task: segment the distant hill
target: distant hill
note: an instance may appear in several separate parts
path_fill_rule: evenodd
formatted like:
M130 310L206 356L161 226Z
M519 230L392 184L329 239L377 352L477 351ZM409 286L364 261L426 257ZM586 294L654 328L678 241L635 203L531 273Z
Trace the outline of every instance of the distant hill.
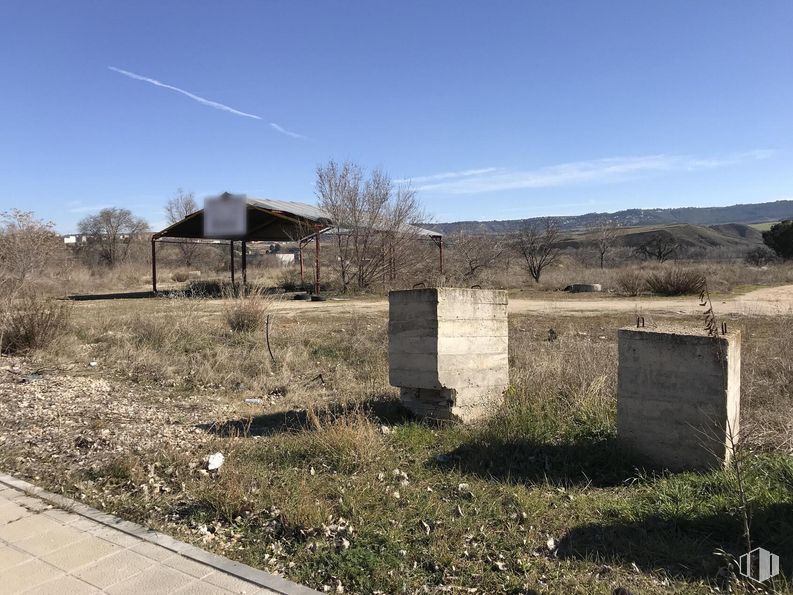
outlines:
M745 224L726 224L706 226L683 224L661 225L623 227L618 230L614 245L626 248L634 249L645 244L652 239L660 236L676 243L679 247L681 254L703 254L718 250L726 253L743 254L752 248L763 244L761 232ZM558 244L563 248L594 248L597 234L584 230L565 231L563 238Z
M613 213L592 213L575 216L554 217L562 229L567 231L587 229L605 220L624 227L662 226L680 224L707 226L734 224L752 224L779 221L785 219L793 219L793 200L780 200L780 201L752 204L742 204L724 207L693 207L662 209L633 209L620 211ZM533 222L541 222L543 217L517 220L465 221L423 225L449 235L460 231L478 234L501 234L514 232ZM741 233L750 233L744 229Z

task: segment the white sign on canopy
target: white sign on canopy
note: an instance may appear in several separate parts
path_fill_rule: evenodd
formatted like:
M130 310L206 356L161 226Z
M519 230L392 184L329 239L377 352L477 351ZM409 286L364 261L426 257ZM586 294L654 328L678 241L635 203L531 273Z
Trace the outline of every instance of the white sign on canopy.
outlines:
M247 232L247 203L245 195L237 195L225 194L219 197L205 199L204 208L204 236L210 238L223 238L244 237Z

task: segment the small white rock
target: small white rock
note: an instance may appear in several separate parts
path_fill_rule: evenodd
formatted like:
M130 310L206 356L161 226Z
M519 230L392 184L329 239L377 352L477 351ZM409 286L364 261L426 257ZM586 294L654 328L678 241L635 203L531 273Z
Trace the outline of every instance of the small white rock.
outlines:
M207 470L211 471L219 469L224 463L225 459L223 453L217 452L207 457Z

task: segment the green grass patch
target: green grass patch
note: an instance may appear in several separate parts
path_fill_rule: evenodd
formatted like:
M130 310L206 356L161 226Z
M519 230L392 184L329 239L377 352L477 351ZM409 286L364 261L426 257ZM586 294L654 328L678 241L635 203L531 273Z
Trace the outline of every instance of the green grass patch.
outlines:
M774 225L779 224L779 220L774 222L767 222L751 224L748 226L758 231L768 231Z

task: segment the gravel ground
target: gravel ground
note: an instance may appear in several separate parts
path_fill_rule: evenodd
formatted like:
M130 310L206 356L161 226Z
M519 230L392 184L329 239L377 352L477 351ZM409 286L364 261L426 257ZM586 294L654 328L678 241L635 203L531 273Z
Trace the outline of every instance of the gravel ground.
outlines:
M200 458L204 455L212 436L198 426L224 416L228 408L222 401L211 397L180 396L175 398L158 390L90 376L90 368L84 376L62 371L35 370L28 362L14 358L1 358L0 363L0 447L3 471L52 485L61 483L67 476L90 469L99 469L122 456L138 457L142 460L150 460L159 452L166 450Z

